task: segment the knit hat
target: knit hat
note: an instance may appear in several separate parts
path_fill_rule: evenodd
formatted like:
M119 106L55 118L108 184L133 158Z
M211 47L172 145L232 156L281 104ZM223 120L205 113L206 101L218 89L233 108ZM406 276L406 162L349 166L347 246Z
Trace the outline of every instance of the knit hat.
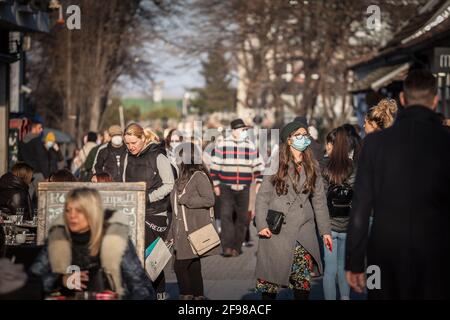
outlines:
M94 132L88 132L87 137L87 141L90 142L96 142L97 140L97 134Z
M307 130L307 125L305 122L301 121L292 121L284 126L281 131L280 136L282 142L286 142L289 137L291 133L296 131L300 128L305 128L303 129Z
M50 141L54 142L56 141L56 137L54 133L52 132L48 132L44 140L46 141L44 142L48 142Z
M123 135L123 132L120 126L118 125L113 125L109 127L108 132L111 137L118 135Z

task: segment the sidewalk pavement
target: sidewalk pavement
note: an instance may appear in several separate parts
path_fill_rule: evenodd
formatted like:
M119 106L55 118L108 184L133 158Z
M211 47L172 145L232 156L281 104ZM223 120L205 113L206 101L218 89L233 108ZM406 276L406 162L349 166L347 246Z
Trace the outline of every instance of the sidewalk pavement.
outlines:
M257 241L256 230L251 224L251 234L254 246L243 248L243 254L238 257L232 257L226 258L222 256L213 256L202 259L202 271L204 283L205 296L212 300L257 300L261 299L260 294L254 292L256 280L254 275L256 266L256 261ZM179 294L177 282L175 274L173 270L173 261L171 261L165 269L167 288L171 299L178 299ZM323 300L322 277L313 278L310 300ZM293 299L293 295L290 289L282 289L279 293L277 299L286 300ZM364 299L364 295L357 294L352 291L351 299L361 300Z

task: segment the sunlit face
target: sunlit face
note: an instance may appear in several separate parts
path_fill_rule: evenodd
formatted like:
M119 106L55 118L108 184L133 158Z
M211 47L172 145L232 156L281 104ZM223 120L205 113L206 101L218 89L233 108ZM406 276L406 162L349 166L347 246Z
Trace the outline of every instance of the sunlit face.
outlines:
M377 130L378 130L378 126L372 121L368 121L366 117L364 125L364 129L366 134L369 134Z
M69 230L72 232L77 233L81 233L86 232L90 229L89 224L84 212L79 209L76 205L76 203L70 202L69 202L66 209L65 213Z
M125 135L124 138L125 143L127 147L131 154L136 155L141 151L144 146L144 139L139 138L135 136L129 135Z

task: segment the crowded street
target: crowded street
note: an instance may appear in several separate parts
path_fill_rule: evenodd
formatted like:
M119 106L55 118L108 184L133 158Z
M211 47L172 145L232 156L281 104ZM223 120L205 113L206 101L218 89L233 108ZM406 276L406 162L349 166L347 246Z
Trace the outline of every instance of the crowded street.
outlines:
M271 319L302 306L346 316L337 309L382 300L450 300L450 274L442 268L450 258L450 22L450 0L294 0L35 0L0 0L0 311L10 301L61 301L114 300L114 307L131 299L172 316L212 318L236 314ZM331 308L320 307L330 301L340 301Z

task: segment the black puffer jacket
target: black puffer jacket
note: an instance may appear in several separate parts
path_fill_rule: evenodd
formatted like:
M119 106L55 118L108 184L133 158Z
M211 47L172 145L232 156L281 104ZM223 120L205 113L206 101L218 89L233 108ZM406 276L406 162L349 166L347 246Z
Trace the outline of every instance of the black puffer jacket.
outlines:
M165 147L158 143L150 143L137 155L133 155L128 152L125 158L123 182L146 182L147 192L146 210L147 214L155 214L168 211L170 206L170 201L169 197L174 185L174 176L172 167L166 155Z
M29 133L25 136L23 141L19 145L19 160L26 163L32 167L35 173L42 173L46 179L48 178L50 173L49 170L49 159L48 152L43 143L40 135Z
M11 173L5 173L0 179L0 210L5 213L12 215L16 214L16 209L24 209L24 220L29 220L32 216L31 202L28 190L29 188L24 181L20 178L16 176Z

